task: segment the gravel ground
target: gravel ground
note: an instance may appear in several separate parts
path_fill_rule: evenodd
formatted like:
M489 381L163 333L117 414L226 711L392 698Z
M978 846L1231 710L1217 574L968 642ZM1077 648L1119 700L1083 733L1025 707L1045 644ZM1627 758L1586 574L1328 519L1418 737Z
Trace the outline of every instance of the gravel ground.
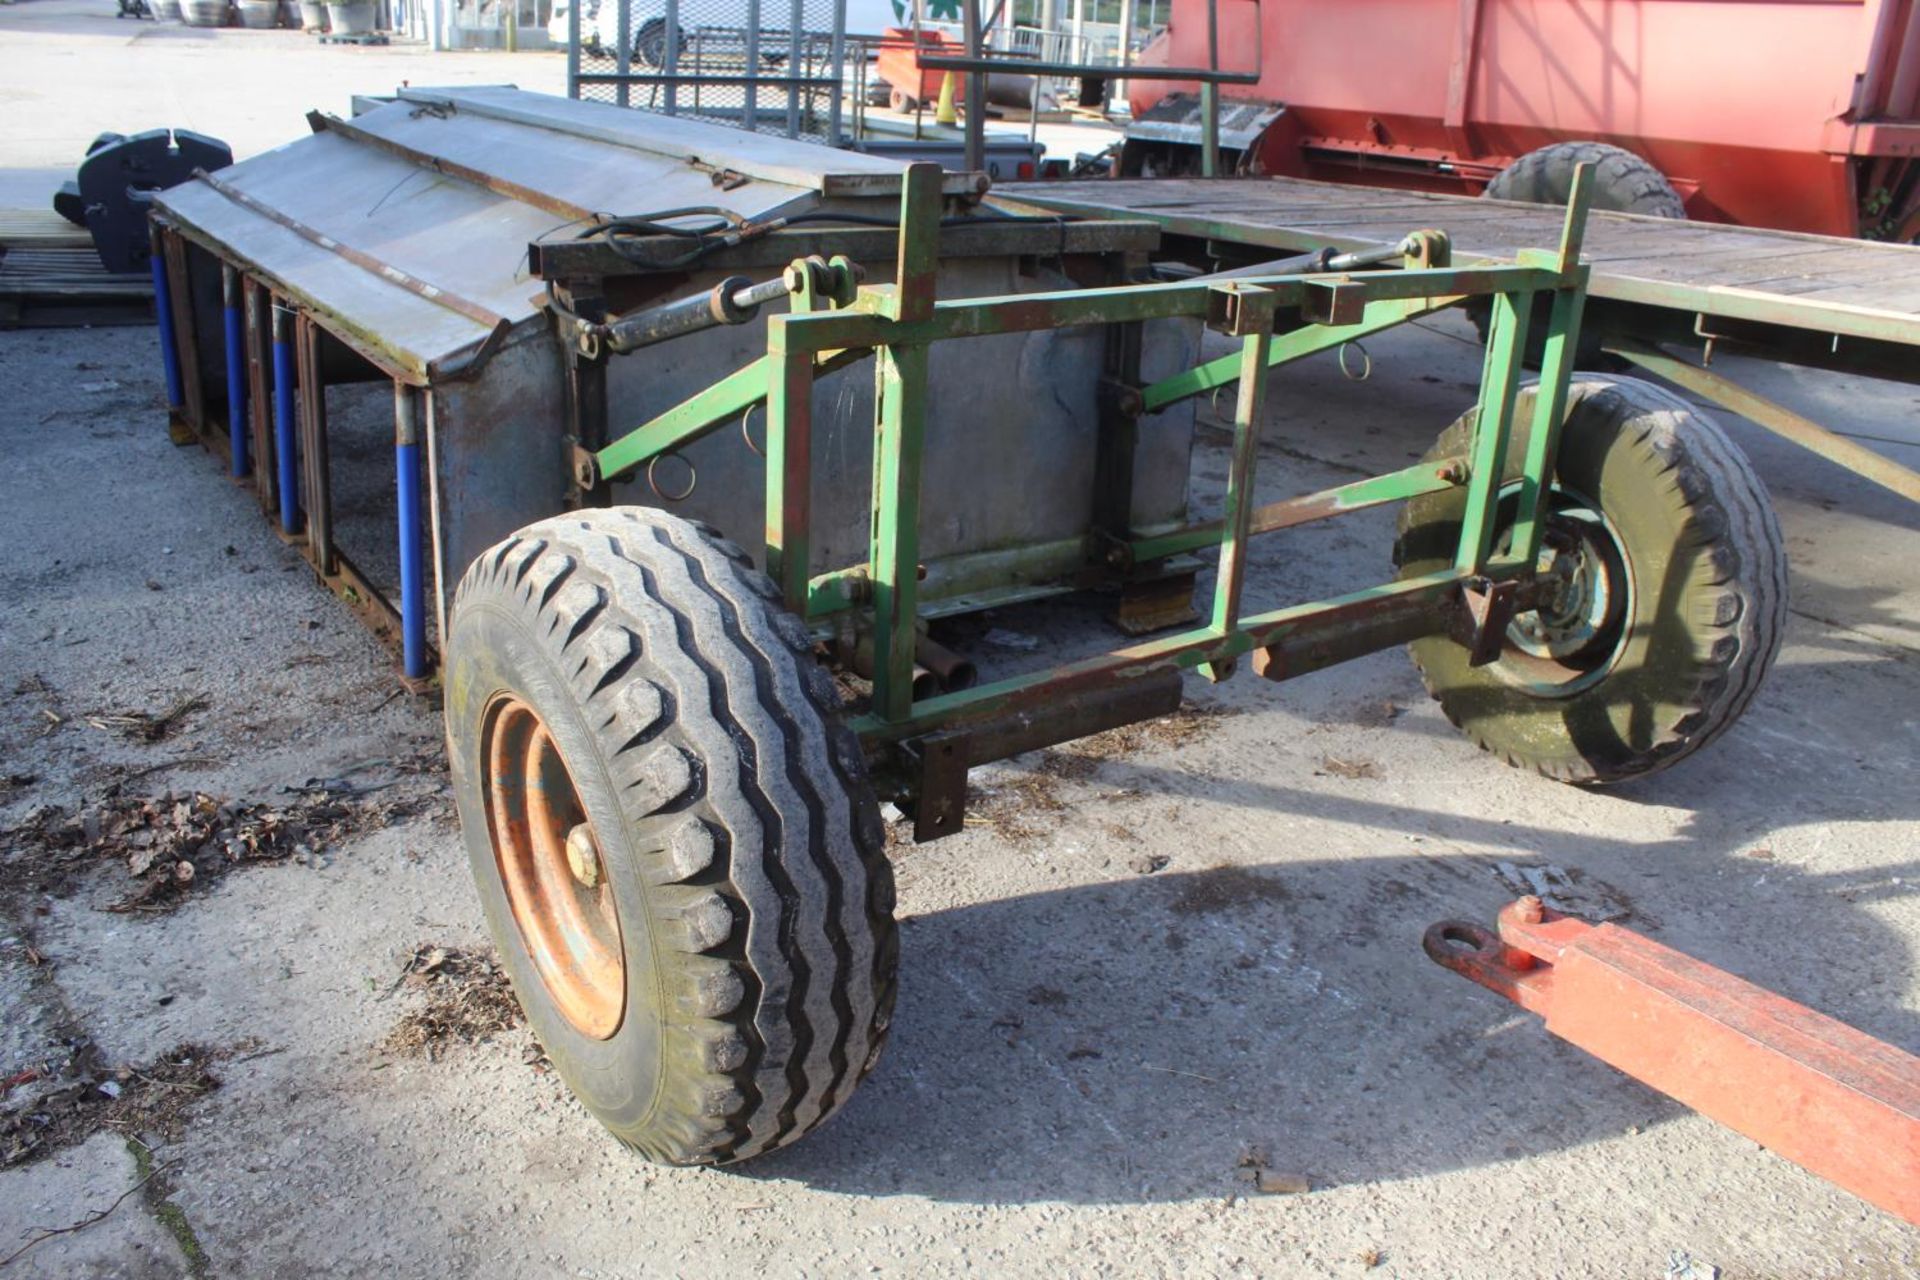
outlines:
M439 775L440 725L430 704L395 695L391 663L205 455L168 444L151 329L0 333L0 548L0 1079L53 1068L6 1091L10 1112L76 1075L101 1082L75 1106L74 1144L0 1168L0 1254L118 1205L0 1267L10 1276L1242 1275L1663 1277L1677 1255L1736 1277L1906 1277L1920 1269L1920 1234L1546 1036L1537 1021L1427 962L1420 931L1441 917L1487 918L1512 894L1500 866L1565 868L1597 911L1912 1050L1920 1047L1920 840L1920 517L1912 507L1736 421L1731 427L1773 490L1793 561L1793 613L1779 666L1742 722L1700 757L1633 787L1584 793L1509 769L1470 748L1427 701L1403 653L1383 653L1278 689L1250 678L1189 691L1210 714L1091 748L1028 757L976 773L977 821L954 840L895 849L905 946L901 1003L886 1058L840 1119L796 1148L728 1172L652 1168L623 1151L570 1099L522 1028L491 1029L483 927ZM1459 322L1370 342L1377 372L1360 386L1319 361L1274 381L1262 489L1274 497L1404 465L1469 401L1478 358ZM114 911L140 883L123 864L47 861L30 831L169 794L294 809L303 783L342 776L363 787L346 834L186 883L172 911ZM1378 511L1271 539L1250 582L1249 600L1298 601L1381 578L1392 518ZM1920 463L1913 389L1728 362L1758 388ZM167 102L212 113L184 36L141 31L89 45L118 128L135 107L134 46L159 41L181 63ZM1112 643L1093 608L1068 604L999 613L993 627L1085 647ZM17 164L36 165L93 121L23 113ZM353 66L387 81L398 60L324 59L304 47L284 65L291 95ZM1198 500L1212 502L1225 471L1224 436L1207 429L1195 464ZM1306 1195L1257 1195L1244 1179L1251 1162L1310 1180ZM34 57L7 94L30 97L75 74ZM179 713L156 741L108 717ZM216 1089L159 1071L185 1054L220 1081ZM8 48L78 39L50 19ZM1032 655L978 646L986 674Z

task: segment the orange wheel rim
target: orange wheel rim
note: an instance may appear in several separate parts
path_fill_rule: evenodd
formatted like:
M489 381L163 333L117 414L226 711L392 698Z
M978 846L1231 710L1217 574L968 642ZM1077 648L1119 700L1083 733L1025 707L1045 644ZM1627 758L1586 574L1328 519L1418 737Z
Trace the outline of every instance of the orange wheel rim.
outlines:
M557 1008L574 1028L587 1037L604 1040L617 1030L624 1015L626 987L624 953L617 910L598 844L554 739L537 713L522 699L502 694L489 709L482 743L486 768L486 803L497 867L512 916L537 973Z

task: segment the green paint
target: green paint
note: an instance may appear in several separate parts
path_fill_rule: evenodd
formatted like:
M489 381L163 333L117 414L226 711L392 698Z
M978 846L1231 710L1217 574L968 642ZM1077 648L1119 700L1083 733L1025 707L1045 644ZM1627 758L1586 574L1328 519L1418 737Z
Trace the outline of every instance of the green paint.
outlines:
M1434 297L1387 300L1368 304L1366 317L1354 324L1334 326L1315 325L1273 337L1268 365L1277 367L1339 346L1443 309L1461 301L1465 295L1445 295ZM1208 362L1186 372L1150 384L1141 390L1145 412L1154 412L1180 400L1231 384L1239 377L1240 356L1231 354Z
M1515 565L1533 565L1539 556L1543 527L1541 516L1545 495L1550 487L1560 431L1564 421L1570 377L1578 344L1584 297L1578 286L1555 292L1543 354L1541 376L1520 477L1515 523L1506 562Z
M1243 591L1250 519L1254 501L1259 436L1264 414L1267 366L1271 342L1272 311L1265 292L1256 289L1239 289L1242 317L1259 326L1243 339L1239 388L1234 417L1234 438L1222 520L1223 530L1211 625L1214 635L1225 636L1233 632L1238 621Z
M616 480L655 457L694 442L767 398L772 360L764 356L654 418L597 452L595 458L602 480Z
M1459 482L1448 475L1446 461L1418 463L1387 475L1363 479L1295 499L1258 508L1253 512L1249 532L1253 536L1311 521L1294 517L1281 524L1266 525L1263 518L1307 505L1325 509L1310 519L1330 518L1347 512L1407 499L1455 486ZM1219 545L1223 534L1222 522L1215 520L1201 523L1160 535L1135 539L1130 543L1133 561L1137 564ZM1465 473L1465 461L1460 459L1461 474Z
M875 651L873 705L884 719L905 720L912 711L912 675L916 630L921 469L927 389L928 347L913 345L882 349L876 362L876 431L874 457L873 522L870 539Z
M1440 606L1456 592L1462 576L1449 570L1367 588L1323 601L1282 608L1244 618L1232 633L1222 638L1208 626L1122 648L1114 652L928 699L914 706L911 721L891 721L876 714L855 718L852 727L867 741L897 740L943 728L975 722L1072 695L1077 691L1137 678L1168 668L1192 669L1204 662L1221 662L1303 631L1325 630L1327 647L1338 651L1342 633L1384 609L1411 604L1431 607L1435 632L1446 624Z
M805 615L809 599L810 536L813 358L805 353L785 353L767 358L768 379L765 488L765 564L767 572L781 588L787 608Z
M1456 565L1463 573L1476 573L1487 565L1495 533L1498 500L1532 308L1532 290L1494 294L1491 327L1470 453L1470 475Z

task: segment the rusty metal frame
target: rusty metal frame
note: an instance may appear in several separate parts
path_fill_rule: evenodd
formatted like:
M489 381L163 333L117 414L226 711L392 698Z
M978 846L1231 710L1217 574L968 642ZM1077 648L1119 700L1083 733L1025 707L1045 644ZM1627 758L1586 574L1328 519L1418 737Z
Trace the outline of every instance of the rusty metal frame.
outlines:
M1537 560L1541 512L1572 368L1588 272L1578 261L1591 182L1583 169L1556 250L1528 251L1516 263L1459 270L1408 261L1397 269L1361 273L1253 276L944 301L935 296L941 202L938 167L915 165L906 174L894 283L861 288L844 307L804 299L792 312L769 318L767 355L596 451L575 455L581 483L604 483L707 434L762 400L767 403L767 565L791 610L809 620L850 609L872 631L872 706L854 724L870 751L924 777L905 783L901 794L946 789L956 753L927 747L931 736L967 731L994 740L1036 742L1072 718L1074 732L1090 732L1074 707L1107 707L1119 724L1147 713L1118 694L1183 669L1224 680L1244 654L1267 679L1282 679L1424 635L1455 635L1483 648L1496 611L1524 607ZM1096 324L1125 328L1176 317L1195 317L1241 343L1239 354L1143 387L1128 385L1124 358L1114 365L1107 393L1119 417L1227 385L1237 386L1231 470L1224 517L1149 538L1096 529L1089 539L1128 565L1217 548L1220 570L1204 624L1090 658L956 692L916 699L913 672L923 572L918 537L929 350L934 341ZM1478 424L1467 455L1263 507L1252 502L1267 371L1479 294L1492 297L1493 319ZM1248 543L1258 533L1457 486L1466 499L1456 563L1443 571L1284 608L1250 612L1242 601ZM875 360L876 396L871 540L866 562L810 578L811 384L820 371L870 356ZM1534 296L1551 295L1541 385L1518 476L1513 545L1495 556L1495 526ZM1276 335L1278 318L1303 326ZM1002 731L1010 721L1030 726L1018 735Z
M204 439L207 434L203 373L199 357L199 337L196 327L188 256L188 242L174 228L162 226L160 233L169 288L183 389L182 416L194 439Z

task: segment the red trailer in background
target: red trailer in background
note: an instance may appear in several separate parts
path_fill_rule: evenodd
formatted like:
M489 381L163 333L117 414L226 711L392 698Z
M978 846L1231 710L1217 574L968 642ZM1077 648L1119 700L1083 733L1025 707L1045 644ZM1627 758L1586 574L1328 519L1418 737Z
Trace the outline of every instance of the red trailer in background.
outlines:
M1495 183L1516 162L1557 144L1596 142L1623 148L1658 170L1693 219L1904 241L1920 236L1920 0L1172 0L1169 29L1141 55L1140 65L1259 70L1258 84L1221 86L1221 172L1242 171L1469 194L1531 196ZM1199 173L1202 124L1197 85L1134 79L1129 92L1134 118L1119 170L1125 176ZM1506 183L1536 187L1552 157L1536 157Z

